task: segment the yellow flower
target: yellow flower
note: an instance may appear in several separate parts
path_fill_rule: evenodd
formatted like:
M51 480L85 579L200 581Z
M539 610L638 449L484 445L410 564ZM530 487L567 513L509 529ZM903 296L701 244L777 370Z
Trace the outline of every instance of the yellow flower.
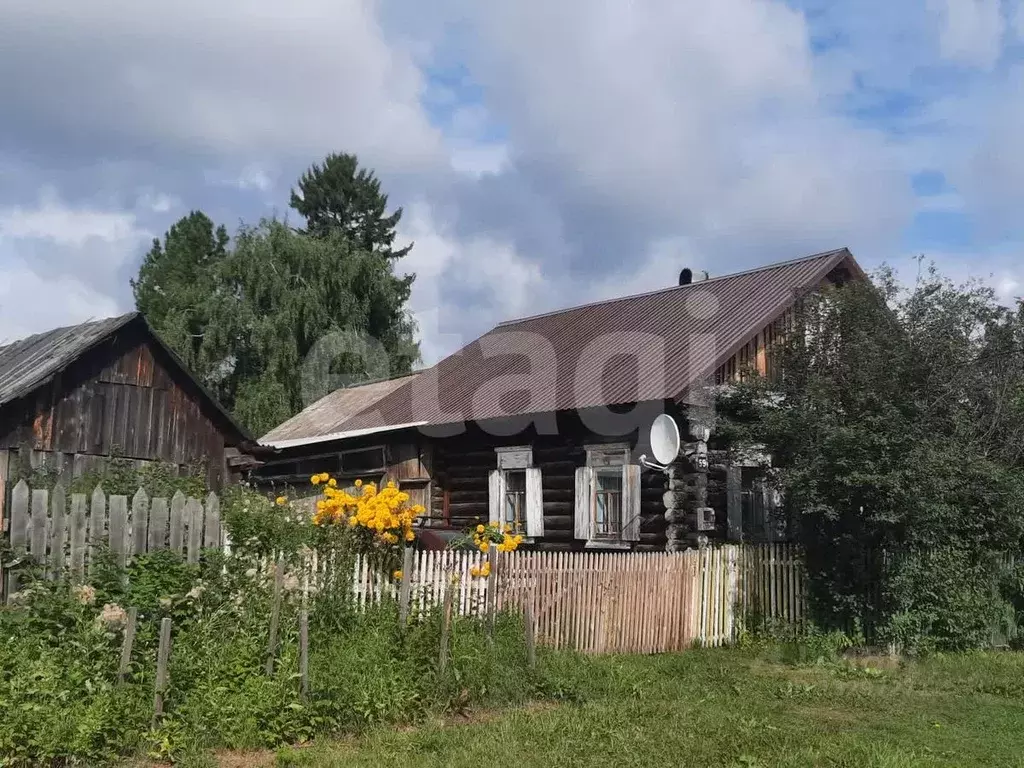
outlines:
M336 487L337 483L337 482L334 478L330 478L328 481L328 485L332 488Z
M311 484L316 485L320 484L320 475L318 474L314 474L316 475L311 476L310 480Z
M356 479L354 484L356 488L357 487L361 487L362 485L363 484L361 479Z
M481 574L481 569L475 566L470 568L470 575L473 577L479 577Z
M484 533L485 529L485 526L481 524L477 524L476 531L479 535L480 534Z
M393 578L396 580L402 580L403 576L403 571L401 570L395 570L393 573Z
M490 547L490 542L485 539L480 543L479 548L482 553L487 553Z
M278 496L275 501L275 502L278 506L282 506L286 504L287 500L284 496Z
M412 530L408 530L405 534L405 539L407 542L411 542L415 540L415 534Z

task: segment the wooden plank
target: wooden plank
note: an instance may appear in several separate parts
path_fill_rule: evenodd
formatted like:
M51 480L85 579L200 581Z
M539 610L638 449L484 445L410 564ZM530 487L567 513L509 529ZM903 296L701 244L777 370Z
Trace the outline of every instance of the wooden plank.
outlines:
M68 533L69 543L69 565L73 580L80 581L84 576L84 566L86 553L87 499L86 494L73 494L72 499Z
M162 719L164 710L164 696L167 686L169 661L171 650L171 619L164 617L161 622L157 660L157 665L154 688L154 716L152 725L155 729Z
M127 620L125 628L117 677L117 681L118 685L123 684L127 678L130 667L131 658L136 630L138 609L135 607L129 607L127 614Z
M111 553L115 556L117 562L122 568L126 565L129 548L128 541L128 501L125 495L111 495L109 502L109 545Z
M278 644L278 633L283 594L284 570L284 561L279 559L275 566L275 574L273 592L272 608L266 653L265 673L268 677L273 675Z
M168 507L166 498L157 497L152 499L150 506L147 536L147 551L152 552L165 549L167 540Z
M219 500L216 494L210 492L206 500L205 511L203 535L203 547L209 549L221 547L221 530L219 508Z
M55 578L63 572L65 561L65 552L67 532L67 519L66 492L63 484L57 483L50 494L51 518L48 573Z
M132 497L130 525L130 555L137 556L144 554L147 550L149 518L149 496L141 486Z
M170 506L170 521L169 548L174 551L180 554L184 551L185 521L185 514L186 498L182 492L178 489L171 499Z
M94 562L106 535L106 497L101 484L98 484L93 491L91 498L89 514L88 569L91 574L94 567Z
M202 544L203 509L198 499L190 498L186 501L185 518L188 524L187 547L187 562L192 563L198 563Z
M10 520L10 545L16 552L24 550L28 547L29 541L30 515L30 500L31 492L26 481L22 479L16 485L12 491L11 497Z
M31 496L31 519L29 536L30 540L30 553L37 564L44 566L47 562L46 551L48 532L48 520L49 492L45 489L33 489Z

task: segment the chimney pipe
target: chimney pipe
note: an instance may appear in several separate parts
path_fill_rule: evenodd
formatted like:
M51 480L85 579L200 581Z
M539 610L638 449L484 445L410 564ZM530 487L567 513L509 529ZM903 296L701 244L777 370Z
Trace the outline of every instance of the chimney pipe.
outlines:
M692 283L692 271L688 268L684 268L679 275L679 285L681 286L688 285Z

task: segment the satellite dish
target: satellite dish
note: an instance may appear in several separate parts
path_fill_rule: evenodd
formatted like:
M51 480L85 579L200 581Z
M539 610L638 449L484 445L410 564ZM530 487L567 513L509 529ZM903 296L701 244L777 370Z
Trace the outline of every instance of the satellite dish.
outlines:
M678 426L673 418L666 414L661 414L654 419L650 429L650 444L653 456L658 463L667 466L677 458L680 447L680 434Z

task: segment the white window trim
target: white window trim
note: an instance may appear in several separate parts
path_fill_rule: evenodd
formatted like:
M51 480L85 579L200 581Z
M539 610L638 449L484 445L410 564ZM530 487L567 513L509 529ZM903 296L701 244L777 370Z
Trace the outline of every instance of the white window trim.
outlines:
M533 543L544 535L543 524L543 499L542 476L539 468L533 466L532 446L525 446L504 446L495 448L497 463L497 468L490 473L488 486L489 492L489 522L501 522L502 518L505 492L505 473L509 471L525 471L527 476L526 483L526 529L523 534L523 543Z
M584 549L630 550L639 540L641 492L639 480L639 466L631 462L631 447L627 442L584 445L587 456L585 468L590 471L586 473L588 487L585 493L585 500L576 499L574 513L578 519L584 515L586 535L581 535L581 526L574 523L576 539L584 539ZM596 469L621 466L623 474L621 515L623 516L620 537L616 539L594 537L589 525L594 513L592 506L597 473ZM577 493L581 489L577 477ZM635 476L635 482L630 482L630 476Z

